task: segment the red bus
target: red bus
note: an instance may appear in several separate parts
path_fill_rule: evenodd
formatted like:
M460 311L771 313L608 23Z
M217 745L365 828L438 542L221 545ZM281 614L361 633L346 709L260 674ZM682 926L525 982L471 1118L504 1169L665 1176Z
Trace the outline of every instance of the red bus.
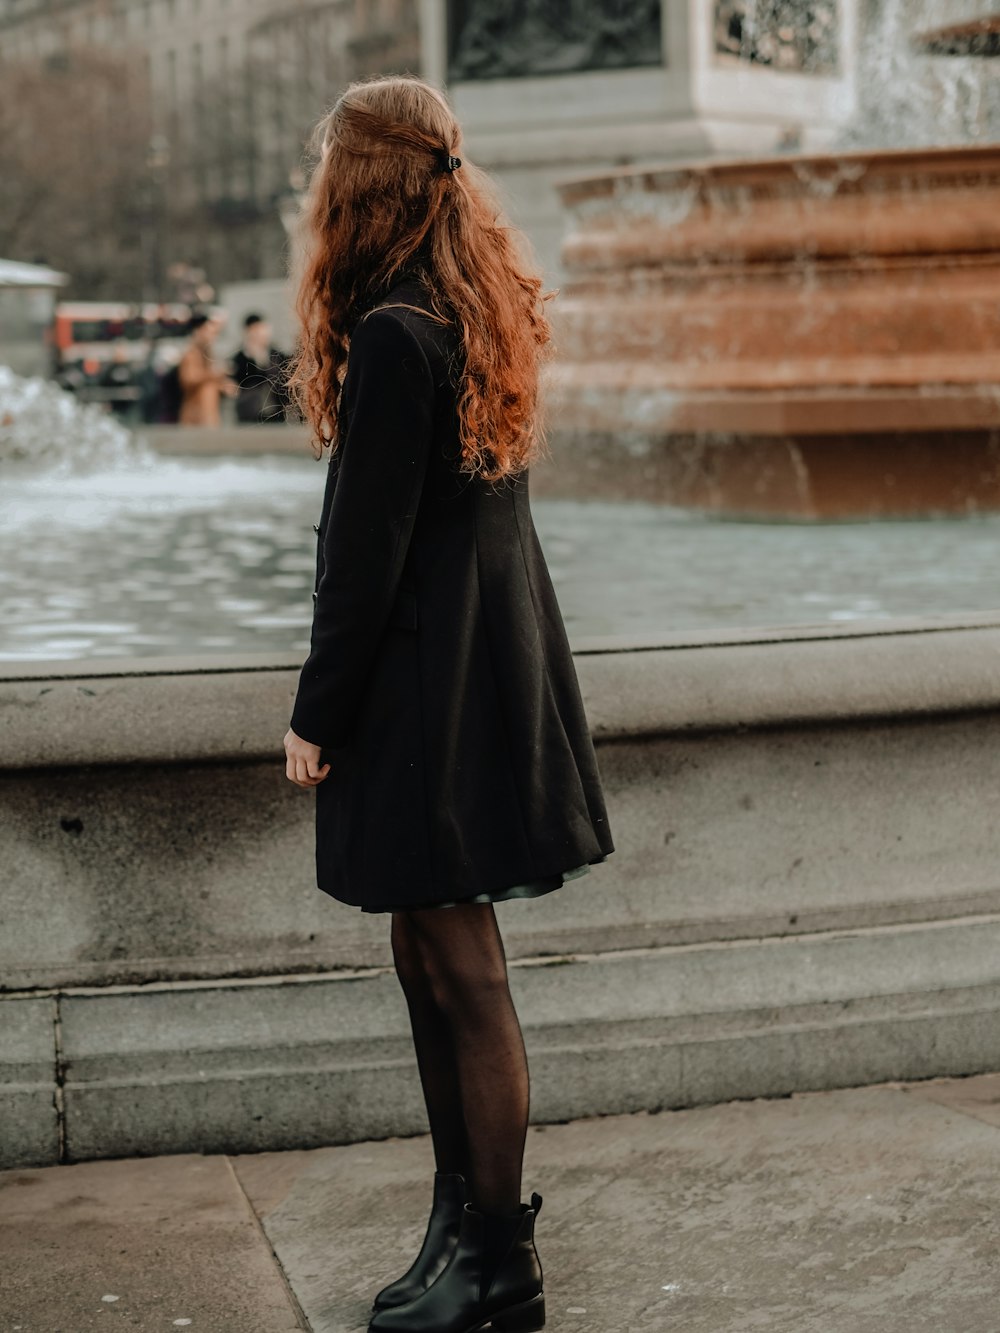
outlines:
M81 366L87 375L98 374L108 362L116 358L145 363L154 349L167 351L174 345L178 354L190 332L190 324L194 310L186 304L170 304L78 301L56 303L51 337L56 373L70 366ZM212 307L206 312L214 317L223 315L222 308Z

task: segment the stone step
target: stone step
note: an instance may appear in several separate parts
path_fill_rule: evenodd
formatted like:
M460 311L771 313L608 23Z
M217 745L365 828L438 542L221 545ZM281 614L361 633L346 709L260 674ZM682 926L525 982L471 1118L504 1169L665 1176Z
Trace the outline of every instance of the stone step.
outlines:
M541 1122L890 1080L973 1073L1000 1066L1000 914L951 921L525 960L512 963L510 980L532 1058L532 1119ZM20 1032L20 1046L0 1037L0 1061L20 1065L20 1095L6 1103L5 1165L55 1160L62 1132L68 1160L187 1151L246 1151L314 1146L420 1132L426 1128L401 992L390 968L316 976L68 990L52 997L12 997L0 1002L0 1033Z

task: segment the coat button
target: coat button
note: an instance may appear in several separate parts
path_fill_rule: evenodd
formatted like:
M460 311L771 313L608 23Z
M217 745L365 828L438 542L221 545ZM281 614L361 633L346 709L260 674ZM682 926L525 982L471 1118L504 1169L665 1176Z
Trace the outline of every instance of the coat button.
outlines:
M319 534L320 528L318 524L312 524L314 533Z

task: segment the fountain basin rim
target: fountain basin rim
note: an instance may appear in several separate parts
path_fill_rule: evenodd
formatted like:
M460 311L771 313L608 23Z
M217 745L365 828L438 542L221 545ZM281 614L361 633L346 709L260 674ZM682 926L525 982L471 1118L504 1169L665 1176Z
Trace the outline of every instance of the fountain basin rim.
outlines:
M565 207L602 197L615 197L623 183L631 183L652 191L697 186L705 188L772 188L778 179L802 186L830 181L840 190L862 180L909 178L915 173L966 176L980 167L994 171L1000 169L1000 143L889 149L860 149L724 159L699 159L688 162L612 168L597 174L574 175L557 178L555 185Z
M574 651L594 738L598 743L807 723L840 725L905 716L927 717L1000 710L1000 682L995 667L1000 648L1000 612L986 614L709 633L702 631L581 642ZM281 744L298 678L298 666L273 658L251 665L243 658L116 661L0 664L0 770L271 761L280 764Z
M976 39L1000 39L1000 14L958 23L953 23L922 31L913 36L912 45L919 53L933 56L982 58L996 57L995 42L986 42L983 49L976 49ZM969 50L953 50L955 43L969 43Z
M834 639L852 639L973 629L1000 629L1000 607L990 612L960 612L918 617L889 617L861 622L803 622L785 625L680 629L643 634L570 636L573 657L734 645ZM301 659L270 653L222 653L166 656L133 656L63 659L0 660L0 685L41 679L71 681L128 677L199 676L250 672L277 673L301 669Z
M568 362L547 369L543 392L551 428L582 431L621 430L624 422L646 433L780 437L803 435L832 436L908 431L933 432L1000 430L1000 387L990 382L923 384L912 373L904 385L872 383L879 366L873 362L868 379L838 382L839 365L831 370L832 382L794 383L795 362L785 376L778 373L783 367L774 363L743 367L749 385L738 385L730 375L731 387L704 387L680 365L665 373L657 363L632 361ZM636 393L645 400L641 421L634 421L629 409Z

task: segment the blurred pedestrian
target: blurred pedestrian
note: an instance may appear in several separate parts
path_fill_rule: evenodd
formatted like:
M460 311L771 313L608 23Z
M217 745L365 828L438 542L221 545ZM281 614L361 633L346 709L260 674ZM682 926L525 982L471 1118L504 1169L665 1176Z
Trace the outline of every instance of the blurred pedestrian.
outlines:
M154 422L164 424L178 424L183 397L180 383L179 366L180 357L172 347L159 349L154 359L154 368L158 379L156 400L152 408Z
M143 353L136 372L135 381L139 392L138 405L138 419L145 424L154 424L160 421L161 387L162 367L158 365L158 353L155 339L149 338L143 343Z
M290 358L272 345L272 330L270 324L260 314L252 313L245 317L243 343L233 357L233 378L237 386L236 415L239 422L271 423L284 422L288 398L285 375Z
M112 359L102 371L98 381L101 388L108 391L106 399L110 411L118 418L125 421L134 421L137 414L137 402L139 395L133 364L130 359L127 344L118 341L113 348Z
M86 379L82 358L70 362L66 362L59 366L55 374L55 381L63 390L76 394L85 383Z
M202 312L192 316L190 324L191 336L190 343L178 366L178 377L181 399L178 419L180 424L214 427L221 425L220 401L222 396L234 396L238 390L224 368L213 356L215 342L221 323Z

